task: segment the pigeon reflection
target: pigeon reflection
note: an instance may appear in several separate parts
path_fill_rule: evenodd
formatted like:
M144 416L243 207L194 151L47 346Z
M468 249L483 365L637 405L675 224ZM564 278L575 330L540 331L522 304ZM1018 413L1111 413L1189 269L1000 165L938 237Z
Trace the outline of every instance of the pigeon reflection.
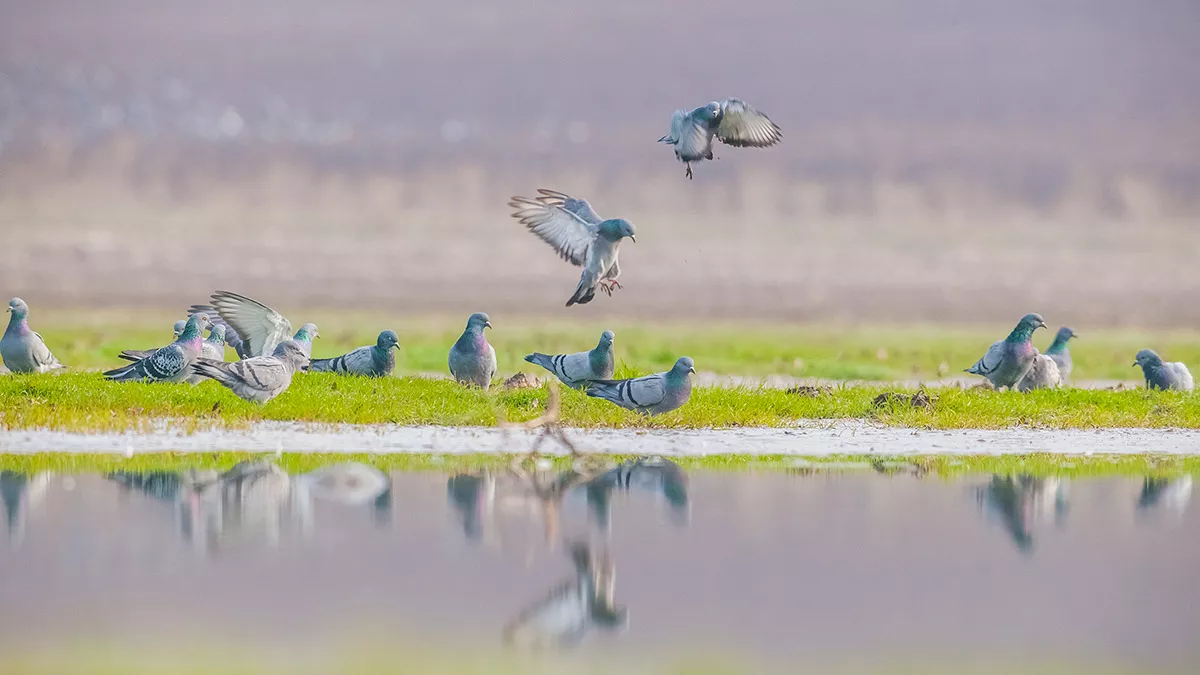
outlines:
M976 489L977 503L987 514L1000 520L1021 553L1032 553L1035 543L1034 531L1040 522L1045 521L1052 511L1056 525L1064 521L1067 511L1067 483L1057 478L1038 478L1023 474L1014 476L993 475L989 483Z
M675 524L686 524L691 516L687 475L679 465L669 459L646 457L610 465L582 469L574 467L561 471L536 470L528 471L518 463L501 472L483 471L452 476L447 482L448 499L458 515L465 536L472 541L480 541L492 530L498 505L507 510L534 510L542 515L548 542L556 542L563 501L573 492L581 492L586 500L591 517L601 530L606 532L610 529L612 493L616 490L628 492L634 489L660 495L670 507Z
M505 644L526 649L563 648L578 645L593 626L608 630L613 630L625 627L628 621L628 609L614 605L615 567L607 554L594 555L586 543L574 543L569 548L576 576L559 584L544 597L524 609L504 627L502 635Z
M11 471L0 471L0 497L5 509L8 542L15 547L20 545L24 540L29 512L39 506L44 499L53 474L46 472L39 472L31 474Z
M182 539L199 549L214 553L241 545L263 542L275 545L288 533L311 534L314 502L321 500L353 505L371 504L376 522L386 522L390 518L391 488L388 477L372 467L355 463L327 466L306 474L291 476L272 462L264 460L242 461L224 473L208 470L175 473L161 472L143 473L119 472L107 475L109 479L131 490L174 506L178 531Z
M1143 482L1142 489L1137 502L1137 512L1142 513L1159 510L1177 517L1181 517L1186 510L1191 498L1193 478L1189 475L1171 479L1146 477Z

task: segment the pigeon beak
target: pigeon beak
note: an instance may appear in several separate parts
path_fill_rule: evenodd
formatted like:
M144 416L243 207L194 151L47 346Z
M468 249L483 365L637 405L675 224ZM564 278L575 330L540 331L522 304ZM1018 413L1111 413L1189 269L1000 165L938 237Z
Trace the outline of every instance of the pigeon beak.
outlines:
M492 328L492 325L489 321L484 324L486 328Z
M398 353L401 349L399 344L398 343L392 346L395 348Z
M1134 367L1138 366L1139 365L1136 361L1131 365Z
M636 243L636 238L635 236L631 234L629 237L630 238L632 242Z
M692 368L689 368L689 373L695 374L696 372L695 368L694 367L690 367Z

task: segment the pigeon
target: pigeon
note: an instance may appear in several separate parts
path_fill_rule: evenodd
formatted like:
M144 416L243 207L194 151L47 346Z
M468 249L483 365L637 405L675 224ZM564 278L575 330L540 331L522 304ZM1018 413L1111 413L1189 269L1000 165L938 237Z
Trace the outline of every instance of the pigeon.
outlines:
M225 343L237 353L239 359L244 359L254 355L250 353L250 344L241 337L236 330L222 319L216 308L210 305L202 304L194 304L188 308L189 315L199 312L208 314L214 325L221 325L225 327Z
M10 316L9 322L0 342L0 356L8 370L14 373L43 373L65 368L49 350L40 334L32 330L28 324L28 305L20 298L13 298L8 305Z
M202 357L223 361L225 357L224 350L226 344L224 337L226 329L223 324L214 324L210 329L210 335L202 344ZM122 359L129 361L138 361L151 355L155 350L123 350L118 356ZM178 329L175 333L176 339L186 324L186 320L177 323Z
M179 335L183 330L186 325L186 319L175 321L173 328L173 337L177 339ZM209 313L210 319L216 313L214 312Z
M1058 331L1054 340L1045 353L1057 363L1063 383L1068 382L1073 366L1073 362L1067 344L1069 340L1078 336L1071 328L1063 327Z
M347 375L358 375L372 377L381 377L389 375L394 370L395 360L393 349L399 350L398 337L392 330L385 330L379 334L376 345L361 347L341 356L327 359L313 359L309 365L309 370L316 372L330 372Z
M512 214L534 234L552 247L565 260L583 269L579 284L565 305L586 304L593 299L597 286L608 295L621 286L617 280L620 274L618 259L620 242L626 237L636 242L634 225L625 219L601 219L587 201L548 189L538 189L539 197L532 198L512 196L509 206L518 210Z
M463 333L450 349L448 363L451 374L460 383L477 385L487 390L496 371L496 357L494 348L488 343L483 331L491 326L488 314L480 312L471 315Z
M202 331L212 325L206 313L199 313L191 316L177 339L170 345L157 349L149 355L126 366L105 372L107 379L123 382L185 382L191 374L190 366L202 353Z
M605 399L621 407L652 415L669 412L682 406L689 400L691 392L690 375L695 373L694 362L690 357L680 357L670 371L636 378L620 380L597 380L588 384L586 392L589 396Z
M611 379L614 372L613 341L615 333L606 329L602 334L597 346L589 351L553 356L540 353L534 353L526 356L525 361L541 366L552 373L567 386L580 387L590 381Z
M198 359L192 366L192 371L197 375L216 380L244 400L259 403L264 403L279 395L290 386L294 374L308 362L308 357L296 341L286 340L269 356L259 356L232 363L207 359Z
M1032 335L1035 330L1046 325L1040 314L1032 313L1024 316L1006 339L993 344L982 358L964 372L985 376L997 388L1015 386L1032 366L1034 358L1038 354L1031 341Z
M1029 370L1017 385L1018 392L1026 392L1037 389L1056 388L1062 384L1062 377L1057 364L1050 356L1040 353L1035 355L1033 362Z
M1190 391L1194 390L1194 380L1185 364L1181 362L1163 362L1157 353L1149 349L1143 349L1136 354L1134 366L1141 366L1145 377L1147 389Z
M287 341L295 341L300 347L306 358L311 356L312 340L318 337L317 325L306 322L293 336L291 323L274 309L248 297L227 291L217 291L211 297L213 307L225 324L233 328L239 341L246 341L249 346L243 350L235 347L239 354L245 354L244 358L274 354L280 344ZM202 311L199 306L193 305L188 311ZM230 341L229 330L225 338Z
M692 179L691 163L713 159L712 144L714 136L725 144L736 147L770 147L782 139L782 130L764 114L737 98L728 98L721 101L715 101L690 111L676 110L671 119L670 133L660 138L658 142L672 145L678 160L687 164L686 177Z
M523 648L571 647L580 643L593 625L608 630L617 629L627 625L627 609L614 605L615 568L608 556L595 556L586 544L577 543L571 546L571 555L575 570L575 578L557 586L542 599L525 609L503 629L503 641L507 644Z

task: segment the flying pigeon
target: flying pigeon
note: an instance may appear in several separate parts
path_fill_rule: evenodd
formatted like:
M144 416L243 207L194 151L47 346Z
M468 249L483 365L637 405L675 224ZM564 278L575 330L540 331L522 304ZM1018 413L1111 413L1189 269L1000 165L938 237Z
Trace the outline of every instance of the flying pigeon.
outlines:
M448 363L451 374L460 383L477 385L487 390L496 371L496 357L494 348L488 343L483 331L491 326L487 313L475 313L470 316L464 332L450 349Z
M316 372L332 372L340 374L379 377L387 376L393 371L395 363L393 348L399 351L398 336L392 330L385 330L379 334L376 345L361 347L341 356L325 359L315 359L310 362L309 370Z
M1149 349L1143 349L1136 354L1134 366L1142 366L1147 389L1190 391L1194 390L1194 380L1186 365L1181 362L1163 362L1157 353Z
M661 414L677 409L689 400L691 392L690 374L695 373L694 362L690 357L680 357L670 371L631 379L617 380L597 380L588 384L586 392L589 396L605 399L621 407L647 414Z
M598 286L608 295L621 286L617 280L620 274L618 259L620 243L625 236L636 242L634 225L625 219L601 219L586 200L574 198L563 193L547 189L538 189L539 197L532 198L512 196L509 206L518 210L512 214L534 234L552 247L565 260L583 269L579 283L566 305L585 304L591 301Z
M985 376L997 389L1003 387L1014 387L1032 366L1034 358L1038 353L1031 340L1033 331L1046 325L1040 314L1032 313L1024 316L1006 339L993 344L982 358L964 372Z
M552 373L567 386L578 387L594 380L606 380L612 377L614 370L613 343L614 334L611 330L604 330L596 347L589 351L552 356L540 353L534 353L526 356L525 361L541 366Z
M279 395L289 387L295 374L308 362L308 357L296 341L286 340L269 356L259 356L232 363L207 359L198 359L192 366L192 371L197 375L216 380L242 399L253 402L264 403Z
M291 323L275 310L246 296L226 291L217 291L211 296L212 304L225 324L233 328L239 339L248 343L249 347L243 351L249 356L271 355L281 343L294 339L307 358L311 356L312 340L318 336L316 324L306 323L293 335ZM189 311L198 310L199 306L193 306Z
M1064 383L1069 380L1073 366L1073 362L1067 344L1069 340L1078 336L1071 328L1063 327L1058 331L1054 340L1050 347L1046 350L1045 354L1055 361L1061 374L1061 378Z
M1016 386L1019 392L1027 392L1037 389L1056 388L1062 384L1062 378L1057 364L1050 356L1043 354L1036 354L1029 370Z
M42 373L64 368L45 345L43 338L28 326L28 305L20 298L13 298L7 307L10 317L7 327L0 341L0 356L8 370L14 373Z
M107 379L123 382L185 382L191 374L191 364L199 358L202 352L202 332L212 324L205 313L199 313L191 316L177 339L170 345L157 349L149 355L126 366L105 372Z
M770 147L782 139L782 130L764 114L737 98L728 98L721 101L715 101L690 111L676 110L671 119L670 133L660 138L658 142L672 145L678 160L687 164L686 177L692 178L691 163L713 159L712 144L714 136L725 144L736 147Z

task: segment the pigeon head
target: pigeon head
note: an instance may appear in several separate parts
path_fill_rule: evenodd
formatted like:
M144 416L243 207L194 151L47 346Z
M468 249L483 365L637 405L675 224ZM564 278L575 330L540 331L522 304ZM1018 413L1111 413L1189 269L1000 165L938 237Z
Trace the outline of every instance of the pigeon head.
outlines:
M384 330L379 335L377 339L377 347L385 351L394 347L399 351L398 336L393 330Z
M673 367L671 373L678 376L684 376L688 374L692 374L696 373L693 358L684 356L679 358Z
M1077 337L1073 330L1068 327L1062 327L1057 332L1055 338L1047 352L1050 354L1058 354L1064 352L1070 339Z
M721 114L721 105L718 101L713 101L698 110L698 117L702 120L709 121L718 119Z
M222 324L213 324L210 330L209 340L214 343L224 344L226 335L226 327Z
M286 363L289 363L298 369L302 367L307 363L309 359L305 354L301 346L294 341L285 341L278 346L273 356Z
M1031 313L1024 316L1013 330L1008 337L1007 341L1013 343L1027 342L1031 337L1034 331L1039 328L1047 326L1040 314Z
M1163 362L1157 353L1150 349L1142 349L1136 354L1133 366L1140 366L1144 369L1149 368L1153 368L1162 366Z
M610 330L605 330L601 335L599 343L599 347L607 347L612 345L615 338L615 334Z
M24 300L15 296L9 303L7 311L11 313L13 319L18 321L26 318L28 313L28 307Z
M601 222L599 226L599 234L609 241L618 241L623 238L627 237L636 242L634 225L625 219L610 219Z
M199 339L202 335L203 331L212 327L213 324L206 313L201 312L192 315L186 322L183 330L177 338L183 340Z
M295 341L306 341L310 342L320 336L316 324L312 323L304 323L294 336Z
M468 331L472 330L481 332L486 328L492 327L489 317L486 313L478 312L471 315L468 319L466 327Z
M187 323L187 319L181 320L175 322L173 326L173 332L176 339L182 332Z

